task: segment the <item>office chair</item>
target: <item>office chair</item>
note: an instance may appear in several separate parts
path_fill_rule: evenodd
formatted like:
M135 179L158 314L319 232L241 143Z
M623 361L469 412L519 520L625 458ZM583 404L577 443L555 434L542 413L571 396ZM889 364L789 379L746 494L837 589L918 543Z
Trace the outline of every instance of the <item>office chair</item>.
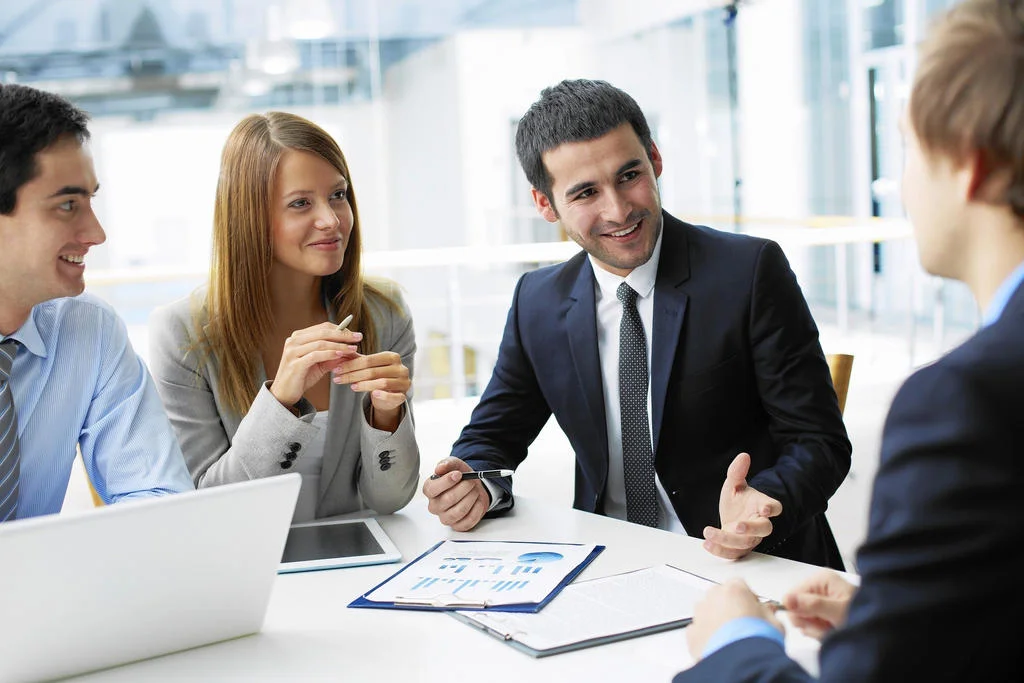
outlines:
M833 385L838 401L841 414L844 412L854 357L853 355L845 354L827 354L826 359L828 364Z
M103 501L90 480L88 481L90 494L95 507L100 507L104 505Z

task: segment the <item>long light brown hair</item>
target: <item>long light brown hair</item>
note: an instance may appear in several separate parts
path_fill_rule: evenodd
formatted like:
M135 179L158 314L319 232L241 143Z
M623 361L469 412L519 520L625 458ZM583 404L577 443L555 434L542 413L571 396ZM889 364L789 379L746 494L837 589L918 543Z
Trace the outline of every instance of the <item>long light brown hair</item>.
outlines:
M368 295L376 297L384 306L398 307L378 286L366 282L361 271L361 230L354 187L343 152L333 138L317 125L301 117L281 112L247 116L233 128L223 150L215 201L212 263L206 300L207 320L197 311L193 318L198 348L215 357L220 369L219 388L228 406L240 414L247 412L258 391L257 375L263 343L273 329L269 277L274 260L271 216L273 187L279 162L287 148L313 153L331 164L348 182L347 200L353 213L353 225L340 270L322 279L322 291L333 303L339 319L351 313L355 317L348 327L363 332L362 353L376 352L379 339L371 317Z

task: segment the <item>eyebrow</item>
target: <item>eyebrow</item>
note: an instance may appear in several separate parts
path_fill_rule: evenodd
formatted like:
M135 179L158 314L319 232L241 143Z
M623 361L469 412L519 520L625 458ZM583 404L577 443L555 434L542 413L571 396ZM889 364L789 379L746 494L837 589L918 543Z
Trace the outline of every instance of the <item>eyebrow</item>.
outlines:
M596 184L594 181L583 181L572 186L564 192L564 196L568 198L575 194ZM617 176L642 164L641 159L633 159L624 164L616 170L615 175Z
M305 189L298 189L289 192L282 196L286 198L296 195L311 194L315 194L315 190ZM334 187L335 189L343 187L347 189L348 185L347 181L343 177Z
M51 199L69 195L91 197L99 191L100 187L98 183L92 191L80 186L65 186L60 189L47 198Z

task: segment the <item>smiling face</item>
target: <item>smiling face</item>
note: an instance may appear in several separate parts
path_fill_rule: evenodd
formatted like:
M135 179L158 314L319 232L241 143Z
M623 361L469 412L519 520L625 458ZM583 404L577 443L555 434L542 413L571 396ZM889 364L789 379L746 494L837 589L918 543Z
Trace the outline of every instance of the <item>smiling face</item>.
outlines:
M624 277L635 268L649 261L661 231L663 222L657 180L662 171L662 160L656 146L652 145L650 158L630 124L626 123L598 138L582 142L564 143L544 153L542 159L552 182L552 200L534 188L532 195L538 210L547 221L560 223L566 234L596 259L605 270Z
M347 200L348 183L340 172L324 159L310 152L288 149L283 152L277 168L272 195L272 230L275 268L281 268L306 275L321 277L337 272L342 265L353 227L353 211Z
M35 155L36 176L18 189L14 212L0 217L0 288L0 331L9 335L24 322L33 306L53 298L75 296L84 290L85 255L90 248L105 241L105 234L93 211L92 198L98 187L91 154L74 137L65 137Z

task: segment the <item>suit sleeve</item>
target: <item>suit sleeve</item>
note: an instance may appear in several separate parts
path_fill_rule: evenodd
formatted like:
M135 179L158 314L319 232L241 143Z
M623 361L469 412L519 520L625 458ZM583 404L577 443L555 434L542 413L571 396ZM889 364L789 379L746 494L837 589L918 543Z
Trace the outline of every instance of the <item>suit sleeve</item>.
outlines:
M765 638L753 637L735 642L716 651L687 670L674 677L673 683L781 683L801 683L813 681L812 677L798 664L787 656L782 646L772 640Z
M852 601L846 626L825 639L820 654L821 681L990 680L979 677L978 668L1019 670L1019 602L1020 547L1019 494L1019 433L1008 434L1006 425L1020 424L1013 400L1014 387L992 390L1004 377L994 377L988 386L974 374L938 365L923 369L909 379L895 397L885 428L881 461L874 485L867 540L857 555L862 584ZM674 679L679 683L702 681L790 681L795 670L787 666L785 656L749 639L728 645ZM966 636L964 629L981 632Z
M150 362L157 388L178 439L187 465L196 486L200 488L265 477L286 472L280 466L281 455L290 443L308 444L319 430L311 423L313 407L304 400L298 404L306 419L297 418L272 395L266 385L262 386L232 440L227 433L208 376L204 371L207 365L199 349L193 348L190 331L192 322L186 310L176 310L174 306L155 310L150 321Z
M748 481L751 486L781 502L784 512L773 521L774 532L760 544L758 551L770 552L815 515L826 510L828 501L843 481L851 465L851 449L814 322L795 277L780 247L768 241L762 249L755 268L750 317L750 337L757 385L762 404L769 417L769 428L778 456L773 466L761 470Z
M957 668L1016 661L1007 671L1019 670L1019 588L1021 534L1019 521L1021 428L1019 389L998 372L984 374L940 363L922 370L910 378L895 397L884 431L881 461L873 490L867 540L858 553L858 569L863 581L852 603L846 627L823 644L821 660L823 679L884 680L976 680L977 672ZM983 633L966 637L962 629L981 629Z
M523 291L530 273L522 277L516 287L500 346L497 360L489 382L467 425L454 445L451 455L466 461L473 469L515 469L526 457L528 448L537 436L551 415L551 410L540 389L534 368L524 348L520 322L524 307L530 305L523 296ZM511 481L502 479L492 481L511 496ZM511 508L511 501L495 511Z

